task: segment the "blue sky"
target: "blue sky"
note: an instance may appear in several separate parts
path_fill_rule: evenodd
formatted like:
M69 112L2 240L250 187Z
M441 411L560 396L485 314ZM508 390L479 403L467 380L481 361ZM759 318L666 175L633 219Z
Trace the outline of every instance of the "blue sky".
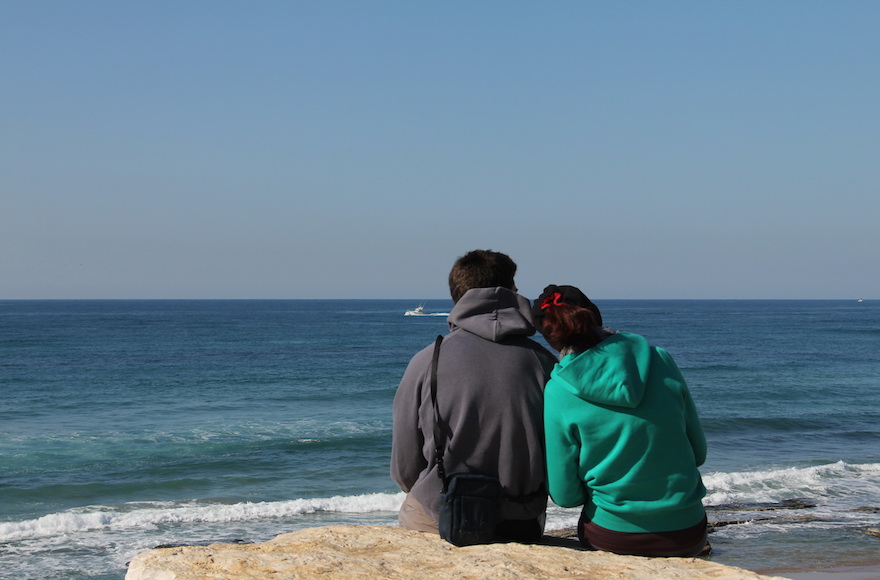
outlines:
M225 1L80 2L4 0L0 13L0 298L446 298L448 270L457 256L477 247L506 252L519 264L518 287L532 299L548 283L577 285L597 298L880 298L880 1L611 2Z

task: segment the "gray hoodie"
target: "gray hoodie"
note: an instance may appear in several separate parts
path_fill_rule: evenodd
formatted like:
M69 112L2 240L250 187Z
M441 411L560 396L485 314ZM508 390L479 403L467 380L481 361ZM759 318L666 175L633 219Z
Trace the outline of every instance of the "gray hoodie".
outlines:
M504 501L500 519L532 519L540 516L546 508L543 432L543 387L557 359L550 352L527 337L534 334L529 301L511 290L498 287L470 289L456 304L448 317L450 332L444 339L440 352L437 395L442 427L447 439L444 460L447 474L469 472L499 477L507 498L531 497L526 501ZM394 399L391 477L404 491L409 492L437 519L439 495L443 486L437 474L433 437L433 408L430 395L430 375L433 344L416 354L407 367Z

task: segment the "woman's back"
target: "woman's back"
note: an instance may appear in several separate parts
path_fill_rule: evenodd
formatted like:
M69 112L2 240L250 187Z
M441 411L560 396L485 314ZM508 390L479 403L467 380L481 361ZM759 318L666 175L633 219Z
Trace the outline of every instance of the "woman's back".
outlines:
M697 467L705 461L706 443L692 400L679 370L665 351L651 347L641 336L617 332L582 354L566 356L554 371L545 391L545 429L547 442L549 494L557 504L565 506L586 505L585 514L597 525L620 532L657 532L681 529L697 524L705 516L701 500L705 493Z

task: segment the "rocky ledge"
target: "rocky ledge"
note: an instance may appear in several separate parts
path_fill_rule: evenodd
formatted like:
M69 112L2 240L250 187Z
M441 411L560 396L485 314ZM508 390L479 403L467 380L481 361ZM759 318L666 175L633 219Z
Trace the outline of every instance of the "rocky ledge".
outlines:
M411 579L415 578L446 579L612 579L641 580L673 579L690 580L713 579L764 579L771 578L748 571L700 559L684 558L644 558L581 550L572 539L548 537L540 545L494 544L458 548L434 536L391 526L333 526L306 529L282 535L264 543L244 544L220 544L158 548L137 555L129 565L125 580L243 580L263 578L345 580L355 578Z

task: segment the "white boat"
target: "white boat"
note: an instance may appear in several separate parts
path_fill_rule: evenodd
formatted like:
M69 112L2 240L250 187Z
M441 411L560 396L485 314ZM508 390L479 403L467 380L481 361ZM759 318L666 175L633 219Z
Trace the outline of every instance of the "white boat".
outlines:
M405 316L431 316L435 317L440 316L447 316L450 314L446 312L425 312L424 308L424 304L421 304L415 308L410 310L406 310L404 313Z
M406 310L404 314L406 316L424 316L424 305L422 304L411 310Z

